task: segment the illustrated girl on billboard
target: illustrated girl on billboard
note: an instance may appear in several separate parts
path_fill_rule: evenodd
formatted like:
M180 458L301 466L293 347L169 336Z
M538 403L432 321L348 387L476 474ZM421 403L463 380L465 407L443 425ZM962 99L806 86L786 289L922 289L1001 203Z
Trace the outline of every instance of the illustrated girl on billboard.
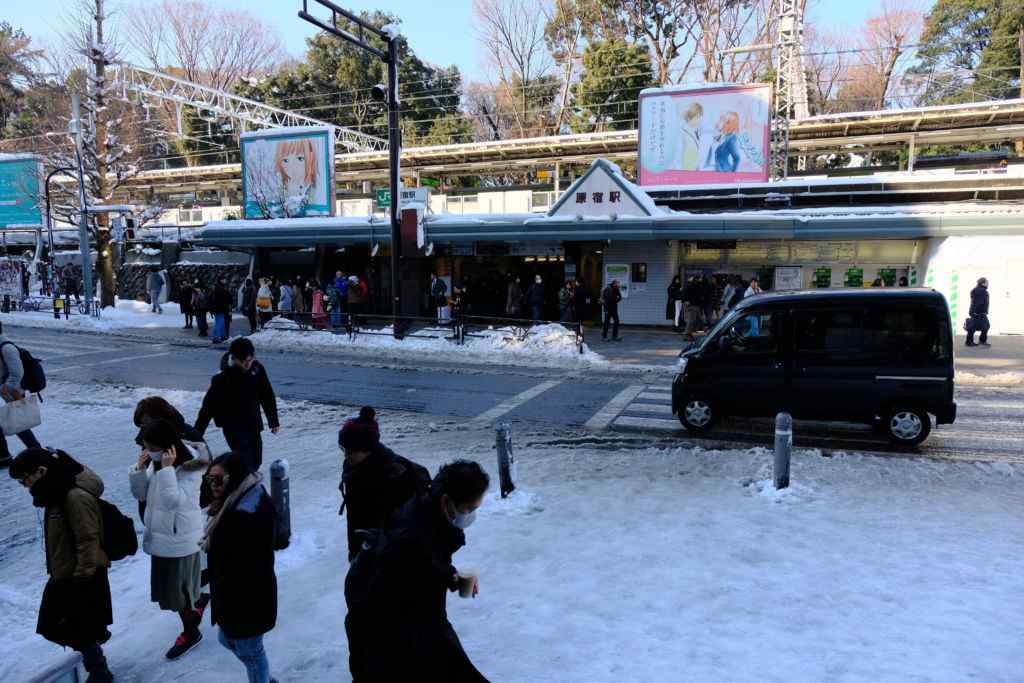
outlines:
M736 171L741 160L738 142L738 136L740 129L740 119L738 113L734 111L727 111L722 113L716 125L717 134L715 138L715 143L709 154L708 165L713 165L714 171L732 173Z
M319 163L318 154L312 140L306 138L279 142L276 147L274 167L280 179L285 205L285 214L291 217L304 217L306 208L317 186Z

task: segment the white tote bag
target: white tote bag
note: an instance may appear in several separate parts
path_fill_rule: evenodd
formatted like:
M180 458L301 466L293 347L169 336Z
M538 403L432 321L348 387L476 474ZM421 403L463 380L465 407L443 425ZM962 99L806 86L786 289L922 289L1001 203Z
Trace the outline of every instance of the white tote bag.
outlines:
M41 414L39 398L34 394L30 394L21 399L0 405L0 427L5 435L11 436L41 425Z

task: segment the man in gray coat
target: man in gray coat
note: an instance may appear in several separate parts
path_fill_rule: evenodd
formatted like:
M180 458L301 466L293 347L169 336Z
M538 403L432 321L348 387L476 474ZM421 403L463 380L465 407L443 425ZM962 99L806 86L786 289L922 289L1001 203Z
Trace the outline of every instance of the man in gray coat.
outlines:
M0 324L0 395L6 403L21 398L24 394L21 384L24 371L18 347L3 335L2 324ZM30 429L16 434L26 447L41 448L40 444ZM12 458L4 435L0 431L0 465L8 465Z
M151 312L158 313L162 313L162 308L160 304L160 295L164 285L163 278L158 270L152 270L148 276L147 281L147 289L150 293L152 305Z

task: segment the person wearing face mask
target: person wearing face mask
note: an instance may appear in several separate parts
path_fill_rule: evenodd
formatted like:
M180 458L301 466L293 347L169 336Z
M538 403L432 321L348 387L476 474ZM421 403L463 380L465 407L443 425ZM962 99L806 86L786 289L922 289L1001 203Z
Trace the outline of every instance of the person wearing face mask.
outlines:
M199 644L203 637L199 628L201 614L196 608L200 593L201 560L199 546L203 528L200 495L202 472L210 462L183 442L175 425L165 420L149 423L143 430L144 449L129 476L130 491L137 500L145 502L143 548L151 557L151 600L159 604L161 609L176 612L181 619L183 630L165 656L173 661Z
M393 518L389 532L380 536L375 546L362 548L346 579L345 594L349 611L363 615L355 629L348 626L353 683L420 680L442 682L477 683L488 681L471 662L451 624L446 609L447 592L459 591L461 597L476 597L479 592L477 576L458 572L452 562L453 555L466 543L465 531L473 522L489 485L489 476L475 461L457 460L442 467L431 484L429 494L410 499Z
M526 299L531 311L533 323L539 322L542 317L543 308L545 301L545 291L542 277L539 274L535 276L534 282L530 287L526 295Z
M89 676L86 683L108 683L114 680L101 647L111 636L107 627L113 623L111 597L107 573L110 562L102 547L102 516L98 501L104 490L103 482L97 475L62 451L51 451L41 448L28 448L20 453L10 465L9 476L31 492L33 505L43 509L43 533L48 578L39 609L37 633L57 645L73 648L80 653Z

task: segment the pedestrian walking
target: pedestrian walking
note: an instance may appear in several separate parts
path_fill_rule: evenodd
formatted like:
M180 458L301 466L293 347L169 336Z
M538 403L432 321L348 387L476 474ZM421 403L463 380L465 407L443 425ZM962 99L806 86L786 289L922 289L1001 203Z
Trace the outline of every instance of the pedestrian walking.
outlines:
M313 291L311 308L312 314L312 323L315 328L320 329L327 329L328 317L325 308L325 304L323 291L318 287Z
M436 310L437 320L438 324L443 324L447 319L446 311L448 303L448 284L435 273L431 273L430 295Z
M98 500L104 489L102 479L62 451L28 448L20 453L11 464L8 475L30 491L34 507L43 508L43 533L48 580L44 589L38 615L37 633L57 645L72 648L80 653L89 676L88 683L108 683L114 680L101 647L111 636L108 628L113 622L111 598L107 572L110 562L101 543L103 534L101 509Z
M273 316L273 295L269 279L265 278L260 278L260 287L256 295L256 308L258 315L260 328L263 329Z
M534 277L534 282L529 288L526 295L526 301L529 307L532 321L537 324L542 318L543 308L545 301L545 290L542 276L538 274Z
M701 306L701 294L699 282L696 276L691 276L687 281L683 291L683 308L685 324L684 333L688 339L693 339L699 327Z
M178 299L180 309L185 318L185 324L183 329L193 329L194 317L194 313L192 305L192 286L186 281L179 290Z
M582 322L591 318L592 304L590 290L582 280L577 278L575 282L574 293L574 311L578 321Z
M263 412L272 433L277 434L280 428L275 394L264 366L256 360L254 346L248 338L241 337L232 341L228 351L221 359L221 370L211 380L211 384L205 395L195 425L200 435L204 435L211 421L221 428L229 447L245 456L247 465L253 472L258 471L262 463L263 446L261 433L264 429Z
M151 301L151 312L159 314L162 314L162 307L160 303L160 298L164 283L163 278L158 269L152 268L147 278L147 289L150 295Z
M977 281L977 285L971 292L971 302L967 324L967 332L966 347L975 346L974 338L975 332L980 333L978 344L983 347L990 347L988 340L988 335L990 324L988 316L989 310L989 304L988 279L983 277Z
M75 297L76 304L80 303L79 290L79 280L77 272L75 268L72 264L68 263L64 267L62 271L63 277L65 299L69 302L72 295Z
M423 467L395 453L380 442L380 433L375 410L368 406L360 409L359 415L346 421L339 431L338 444L344 456L341 482L339 488L342 494L342 504L338 514L347 516L348 560L352 563L361 545L357 532L361 530L384 529L395 512L414 495L427 492L430 485L429 472Z
M291 318L292 306L292 291L290 283L286 280L280 285L279 292L279 308L284 318Z
M348 279L349 283L348 292L348 316L361 314L367 301L368 293L368 288L365 282L356 275L350 275Z
M604 316L602 332L602 341L606 341L609 329L609 325L612 324L612 341L622 341L618 334L619 328L619 321L618 304L622 301L622 296L618 279L614 279L602 292L602 302L604 310Z
M308 310L304 300L303 291L300 285L300 280L296 278L291 285L292 299L292 306L296 321L302 321L307 310Z
M559 297L560 323L571 322L573 319L573 284L571 280L566 282L562 289L559 292Z
M248 320L250 327L250 334L255 333L257 329L256 308L256 291L251 277L247 277L245 280L241 289L241 312Z
M209 305L208 300L208 296L205 289L198 279L193 282L192 297L192 306L196 320L199 337L207 337L209 329L207 319L207 313Z
M699 282L699 288L700 306L703 323L709 329L712 324L712 312L714 296L714 286L706 273L701 275Z
M3 333L3 326L0 322L0 395L5 403L22 399L26 393L22 383L25 376L25 368L23 364L19 347L7 338ZM41 448L40 443L30 429L16 434L26 448ZM11 458L6 436L0 431L0 466L9 463Z
M517 276L514 277L510 276L508 280L505 313L511 318L520 318L522 310L523 294L521 284L521 279Z
M211 340L213 344L218 344L227 340L229 336L229 320L231 312L231 297L225 278L219 278L215 284L212 296L212 310L214 314L215 323L213 336Z
M207 511L206 531L200 545L209 557L208 574L211 593L211 622L219 628L218 639L222 646L234 654L245 666L249 683L276 683L269 673L269 664L262 637L276 626L278 589L274 565L276 514L273 503L262 483L261 475L247 468L248 459L241 453L230 452L214 460L206 476L213 497Z
M665 315L666 319L673 320L673 328L678 332L680 325L680 320L683 302L681 277L676 275L667 289L667 295Z
M129 476L130 491L139 502L145 502L143 548L151 557L151 601L157 603L162 610L176 612L184 629L164 656L171 660L179 658L200 643L203 635L199 629L201 614L196 608L200 595L201 561L199 546L203 533L203 523L200 505L201 477L211 461L182 441L178 427L167 420L158 420L145 426L142 433L143 450Z
M478 576L459 572L453 564L453 556L466 542L465 531L473 522L489 485L489 477L477 463L462 459L443 465L431 485L429 494L410 499L395 516L390 532L376 534L376 544L359 553L346 576L345 594L350 616L345 619L350 651L350 667L354 683L386 681L428 681L470 683L484 683L488 680L472 664L449 620L446 607L447 593L458 590L460 597L475 597L480 593Z

